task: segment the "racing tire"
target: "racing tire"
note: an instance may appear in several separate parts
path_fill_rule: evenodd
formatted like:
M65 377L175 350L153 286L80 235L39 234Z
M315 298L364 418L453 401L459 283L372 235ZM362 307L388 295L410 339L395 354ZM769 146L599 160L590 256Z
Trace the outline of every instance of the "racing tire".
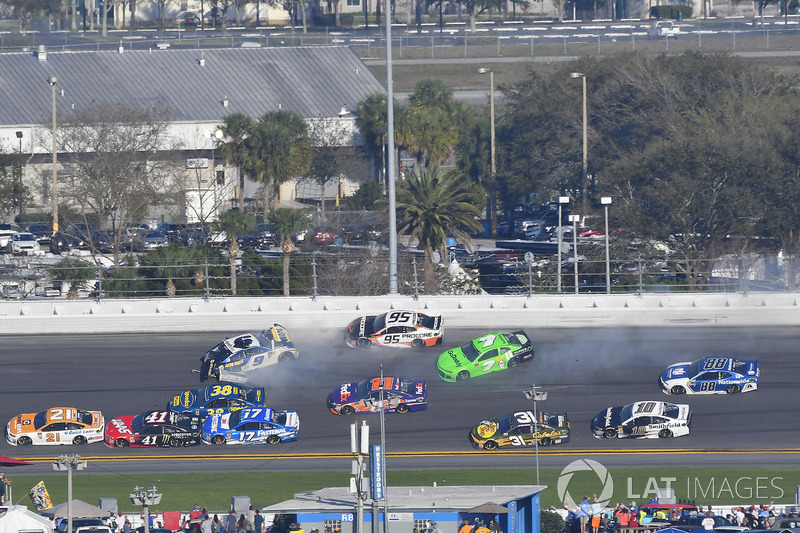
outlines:
M349 405L345 405L340 411L340 413L344 415L352 415L356 412L355 411L353 407Z
M483 448L485 450L491 451L499 449L498 448L498 444L494 441L489 440L484 443Z
M544 437L539 440L539 445L542 446L548 446L552 444L552 441L550 437Z
M519 365L519 359L515 356L508 360L508 366L511 367L515 367Z
M412 348L419 349L425 348L425 344L423 340L419 339L414 339L411 344Z
M410 411L409 407L405 404L399 404L394 411L400 414L405 414L409 412Z
M267 444L274 445L278 444L281 440L279 439L281 438L276 435L270 435L266 440Z
M603 434L604 438L611 439L616 438L618 433L614 430L609 428L610 429L605 429Z
M20 446L27 446L32 444L32 441L30 437L23 436L18 439L17 444Z
M118 448L124 448L129 447L130 444L128 440L121 438L119 438L115 440L114 446Z
M456 377L456 381L462 381L468 379L470 376L469 372L465 370L463 370L458 373Z
M742 391L740 386L735 384L732 384L727 387L726 392L728 394L736 394Z
M215 435L212 439L212 444L219 445L225 444L226 440L224 436L220 435Z
M670 390L670 394L679 395L684 394L686 393L686 389L682 386L678 385L674 385Z
M285 362L290 361L294 359L294 357L292 353L288 351L284 352L282 352L278 357L278 362L282 363Z
M73 438L72 443L72 444L77 445L83 445L87 443L87 442L86 438L82 435L78 435Z
M371 342L366 338L359 338L357 342L357 346L361 348L367 348L371 347Z
M673 434L671 430L667 429L663 429L659 432L658 436L661 438L668 438L673 437Z

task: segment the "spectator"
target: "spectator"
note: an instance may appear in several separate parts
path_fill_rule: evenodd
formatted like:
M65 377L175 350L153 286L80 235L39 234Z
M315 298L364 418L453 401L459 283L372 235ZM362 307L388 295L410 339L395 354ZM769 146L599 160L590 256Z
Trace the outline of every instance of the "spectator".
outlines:
M245 514L241 514L239 519L236 525L237 529L236 528L237 533L247 533L248 530L247 521Z
M236 533L236 521L235 512L232 508L228 513L225 519L224 528L225 533Z
M617 526L621 533L628 533L628 529L630 520L630 514L627 508L623 506L615 513L615 518Z
M580 522L580 533L586 533L586 527L589 521L589 517L591 512L591 506L586 495L580 503L578 514Z
M263 527L264 519L259 510L257 508L254 512L254 519L253 521L256 533L263 533Z
M468 520L464 520L460 528L459 527L458 533L470 533L473 527L469 524Z
M204 516L206 517L202 520L201 525L201 529L202 533L213 533L213 520L207 515Z
M250 505L246 514L246 527L248 531L255 531L255 513L254 506Z
M713 530L715 525L714 520L711 515L711 512L706 512L705 518L702 520L701 524L704 530L707 531L711 531Z

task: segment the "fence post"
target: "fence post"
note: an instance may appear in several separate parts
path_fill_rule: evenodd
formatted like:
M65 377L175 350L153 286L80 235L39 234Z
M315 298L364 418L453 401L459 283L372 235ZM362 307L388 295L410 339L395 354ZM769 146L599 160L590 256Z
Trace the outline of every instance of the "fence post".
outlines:
M97 298L98 303L100 302L102 293L102 278L103 272L102 268L99 264L97 268L98 272L97 297L96 300Z
M312 301L315 301L318 295L317 277L316 266L316 259L315 256L312 260L312 268L313 286L313 290Z
M643 289L643 279L642 262L641 253L639 253L638 256L638 279L638 294L641 298L642 295Z
M419 288L418 277L416 257L412 256L413 271L414 287L414 292L415 292L414 296L415 300L419 300Z

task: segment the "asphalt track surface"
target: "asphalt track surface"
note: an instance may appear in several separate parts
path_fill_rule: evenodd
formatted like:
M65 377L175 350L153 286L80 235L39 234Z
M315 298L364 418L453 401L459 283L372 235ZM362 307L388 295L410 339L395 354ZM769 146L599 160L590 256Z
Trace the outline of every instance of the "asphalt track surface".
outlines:
M59 454L77 454L91 462L93 473L224 471L297 471L350 469L349 424L365 419L371 426L373 443L379 443L379 415L334 416L324 405L327 395L341 383L376 377L382 363L384 374L426 379L429 392L428 410L407 414L386 415L387 467L395 469L534 467L534 450L484 452L473 450L467 440L468 430L482 419L533 407L521 392L535 382L550 394L546 401L536 403L540 410L567 412L572 426L570 443L539 449L540 467L562 468L576 458L595 458L608 467L665 464L689 466L738 465L800 465L800 442L796 408L800 404L798 334L797 328L630 328L545 330L525 328L535 342L536 358L516 368L459 383L445 383L435 375L435 359L444 350L350 350L343 345L341 331L315 331L311 323L305 331L291 331L301 353L301 360L272 368L253 378L254 384L265 385L270 406L299 411L301 426L299 441L275 446L205 445L176 449L112 449L98 443L86 446L0 446L0 454L34 460L40 464L25 469L29 475L52 473L50 461ZM201 355L224 335L202 334L23 336L4 338L0 417L3 425L18 413L38 411L55 405L102 410L106 420L165 406L175 394L200 385L198 376L191 373ZM590 435L589 422L601 409L638 400L668 400L656 383L666 365L714 354L758 359L762 369L759 391L736 395L671 397L677 403L690 403L693 413L691 436L672 439L599 441ZM457 346L496 327L478 330L446 329L445 347Z

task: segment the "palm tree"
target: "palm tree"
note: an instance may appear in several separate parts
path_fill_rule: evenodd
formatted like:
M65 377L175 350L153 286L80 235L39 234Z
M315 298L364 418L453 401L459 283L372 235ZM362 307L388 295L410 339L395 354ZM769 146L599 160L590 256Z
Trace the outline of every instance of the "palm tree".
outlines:
M236 295L237 291L236 262L240 250L237 239L251 232L254 225L253 219L240 210L231 210L222 214L215 224L217 230L225 232L228 245L231 287L232 294Z
M381 175L385 175L385 150L387 126L387 98L386 94L380 93L376 93L369 96L358 104L358 112L356 116L355 122L358 129L365 142L365 146L368 152L374 157L376 162L381 161Z
M247 140L251 133L254 123L252 119L240 113L236 113L225 117L223 123L220 127L226 141L218 144L216 148L217 152L231 164L236 167L240 178L238 200L238 206L240 211L244 210L245 165L247 157Z
M465 243L469 243L468 230L477 230L482 227L477 218L480 214L479 208L470 203L471 195L462 176L455 169L441 175L437 164L421 169L419 176L407 175L397 192L397 204L398 233L409 231L412 239L416 238L424 249L424 279L426 292L430 294L435 293L435 279L431 257L434 250L439 250L443 259L447 257L446 250L447 233L451 233Z
M292 239L292 236L309 228L311 224L311 219L307 211L298 209L286 208L280 208L273 210L269 217L269 222L274 225L274 233L280 244L283 254L283 290L284 296L290 296L290 281L289 274L290 258L291 252L295 249L295 245Z
M67 299L77 299L79 295L79 289L88 289L87 282L98 276L98 269L83 259L72 257L68 257L63 259L49 269L50 274L54 281L59 281L63 284L68 284L69 288L67 294Z
M268 218L270 200L272 189L304 173L308 168L311 158L311 148L307 126L303 118L286 110L265 114L253 129L252 134L248 139L246 164L251 173L264 185L264 219Z

